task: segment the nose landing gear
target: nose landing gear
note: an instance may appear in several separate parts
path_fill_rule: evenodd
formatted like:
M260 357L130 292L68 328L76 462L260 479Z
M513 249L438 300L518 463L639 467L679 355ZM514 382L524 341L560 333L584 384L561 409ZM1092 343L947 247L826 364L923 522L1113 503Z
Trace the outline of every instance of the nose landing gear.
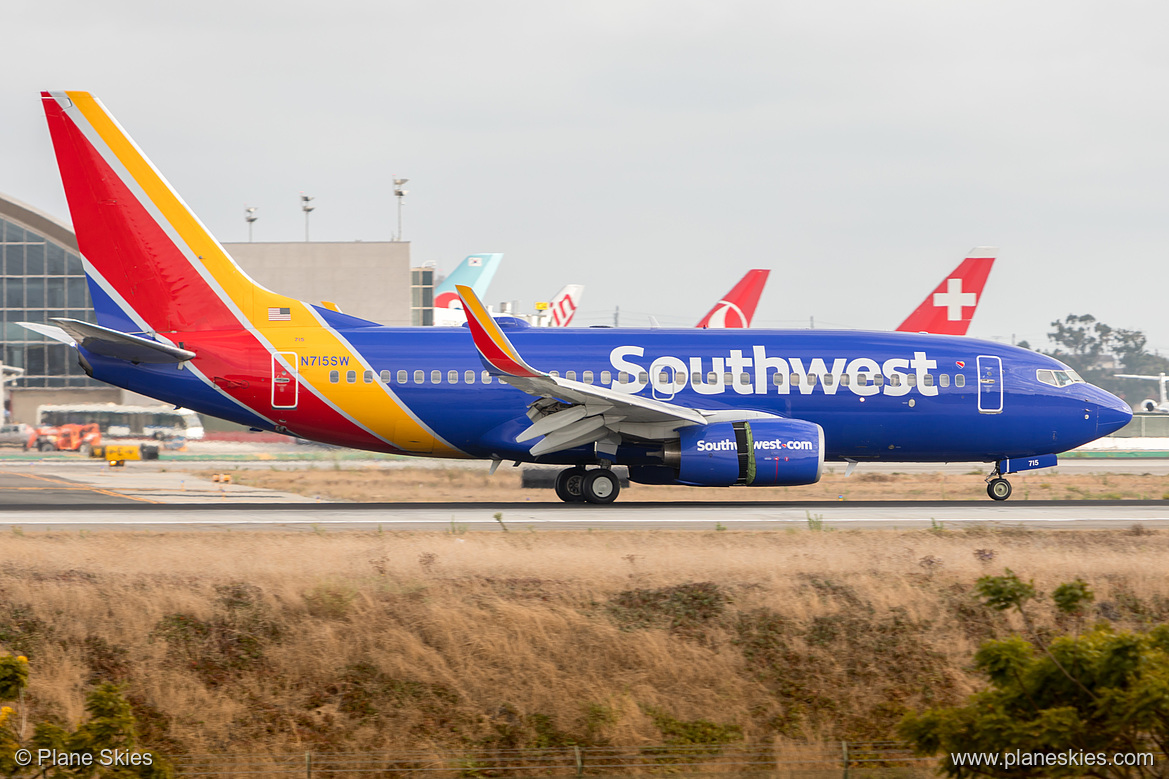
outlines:
M1004 478L1002 478L1000 468L998 466L987 476L987 492L989 497L996 501L1003 501L1010 497L1012 490L1011 484Z
M997 501L1004 501L1011 495L1012 487L1010 483L1005 478L998 477L989 481L987 485L988 496Z

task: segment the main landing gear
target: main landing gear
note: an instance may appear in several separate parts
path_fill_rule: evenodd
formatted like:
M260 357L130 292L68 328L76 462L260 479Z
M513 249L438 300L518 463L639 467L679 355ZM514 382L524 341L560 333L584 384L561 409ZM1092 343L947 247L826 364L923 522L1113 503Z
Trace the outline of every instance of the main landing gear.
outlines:
M607 504L613 502L619 494L620 488L618 477L607 468L586 470L578 465L558 473L554 487L556 494L562 501L570 503L582 503Z
M996 501L1003 501L1010 497L1012 490L1012 486L1006 479L1001 477L997 468L987 477L987 492L990 498Z

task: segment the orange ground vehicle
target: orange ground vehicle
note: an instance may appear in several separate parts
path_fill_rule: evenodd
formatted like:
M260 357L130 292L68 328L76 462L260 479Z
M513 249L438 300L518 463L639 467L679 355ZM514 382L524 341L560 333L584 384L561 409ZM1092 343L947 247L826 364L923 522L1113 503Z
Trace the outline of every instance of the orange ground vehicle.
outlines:
M30 433L26 448L42 451L81 451L88 454L93 448L101 445L101 433L98 424L64 424L59 426L34 428Z

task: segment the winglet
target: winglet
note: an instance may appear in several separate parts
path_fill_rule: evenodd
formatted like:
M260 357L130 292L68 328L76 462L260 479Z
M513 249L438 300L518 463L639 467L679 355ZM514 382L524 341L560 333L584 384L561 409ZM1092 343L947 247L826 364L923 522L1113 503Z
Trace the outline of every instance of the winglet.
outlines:
M473 290L468 286L458 284L456 288L463 302L463 306L476 348L485 364L491 372L515 377L532 378L545 377L544 373L537 371L526 363L498 325L492 318Z

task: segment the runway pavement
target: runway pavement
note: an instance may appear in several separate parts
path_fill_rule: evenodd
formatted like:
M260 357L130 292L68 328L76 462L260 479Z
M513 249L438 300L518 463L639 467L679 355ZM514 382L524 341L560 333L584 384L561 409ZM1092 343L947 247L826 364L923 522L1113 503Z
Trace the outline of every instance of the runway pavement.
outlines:
M823 528L877 529L985 524L1087 529L1144 525L1169 528L1169 501L1039 501L1011 500L863 502L809 501L777 502L771 501L619 503L607 506L546 502L547 492L534 493L541 502L364 504L316 502L298 495L197 479L190 473L159 468L114 469L86 464L0 468L0 528L19 527L23 530L193 530L234 529L319 531L323 528L354 530L543 530L761 530Z
M1162 501L1121 501L915 502L826 502L633 503L602 506L541 503L456 504L448 503L346 504L188 504L152 505L139 502L122 504L0 505L0 528L19 527L23 530L145 530L158 531L235 529L320 531L324 530L496 531L559 530L689 530L874 529L949 527L976 525L1019 526L1053 529L1092 529L1126 527L1135 523L1169 529L1169 503Z

